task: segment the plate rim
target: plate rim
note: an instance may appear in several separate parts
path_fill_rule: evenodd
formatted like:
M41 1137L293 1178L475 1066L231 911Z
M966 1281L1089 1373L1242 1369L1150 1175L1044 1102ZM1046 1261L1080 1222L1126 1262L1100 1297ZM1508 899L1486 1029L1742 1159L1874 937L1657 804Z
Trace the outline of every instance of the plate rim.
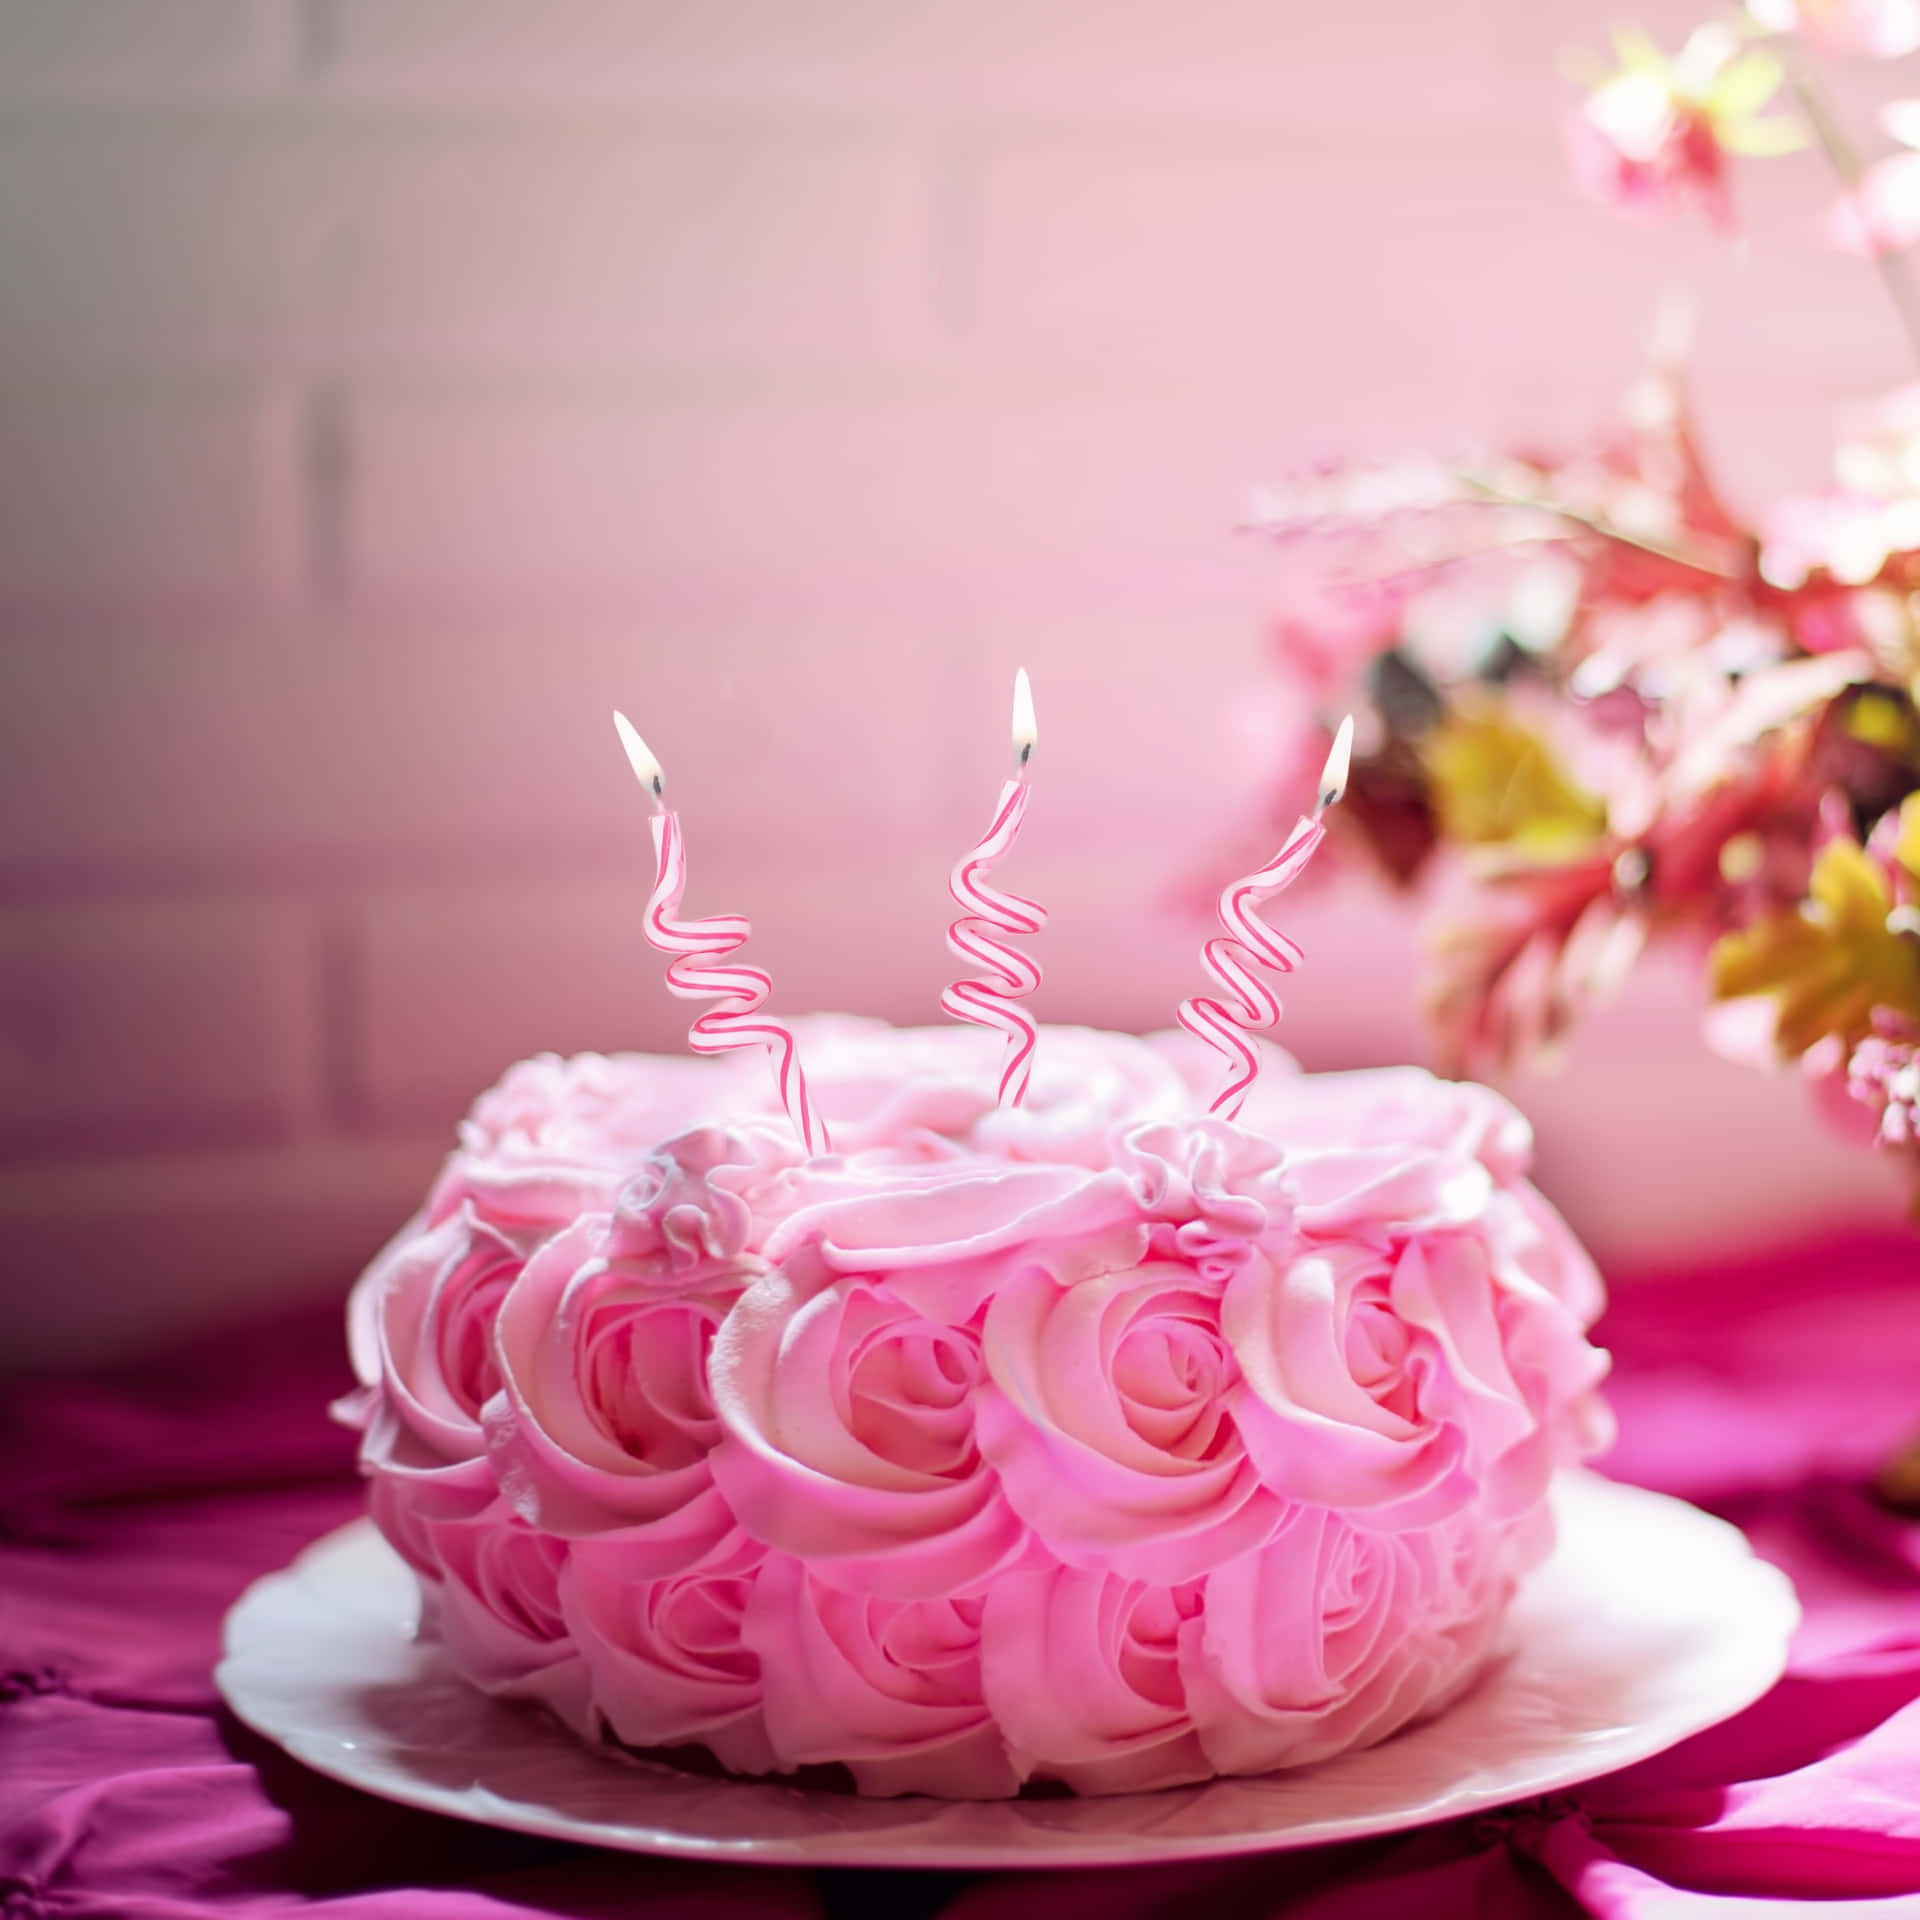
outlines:
M1738 1526L1675 1497L1576 1468L1556 1476L1556 1495L1659 1507L1706 1537L1717 1533L1726 1562L1751 1584L1742 1597L1742 1630L1755 1642L1770 1629L1775 1657L1754 1663L1741 1683L1692 1708L1638 1722L1582 1755L1570 1748L1566 1767L1518 1788L1469 1770L1456 1787L1423 1803L1374 1814L1339 1814L1266 1828L1166 1837L1152 1851L1104 1831L1027 1828L1018 1839L941 1832L906 1841L885 1826L862 1833L827 1822L809 1835L728 1837L650 1824L641 1816L615 1825L476 1786L453 1788L388 1767L375 1778L345 1763L345 1743L283 1724L244 1684L245 1665L258 1650L244 1642L258 1612L285 1588L302 1585L316 1563L362 1544L393 1554L366 1514L309 1542L289 1562L253 1580L225 1613L214 1683L227 1706L244 1725L319 1774L392 1803L528 1835L662 1857L784 1868L867 1867L960 1870L1072 1870L1230 1858L1404 1832L1575 1786L1644 1761L1741 1712L1768 1691L1787 1669L1790 1641L1803 1613L1789 1575L1760 1556ZM1153 1806L1235 1782L1224 1778L1188 1786L1097 1798L1101 1804ZM976 1821L1011 1802L937 1801L928 1796L900 1796L904 1801L925 1800L949 1826ZM761 1781L701 1778L715 1792L775 1791L842 1804L849 1796ZM646 1767L577 1742L579 1755L600 1765ZM1403 1732L1444 1725L1456 1707ZM1390 1752L1399 1735L1362 1752ZM532 1716L539 1709L500 1702Z

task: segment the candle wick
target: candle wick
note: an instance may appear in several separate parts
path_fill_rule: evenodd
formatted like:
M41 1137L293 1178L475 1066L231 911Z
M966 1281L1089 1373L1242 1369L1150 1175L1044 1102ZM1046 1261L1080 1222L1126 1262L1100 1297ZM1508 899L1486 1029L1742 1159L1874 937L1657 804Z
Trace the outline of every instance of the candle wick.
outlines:
M1016 673L1012 717L1012 741L1014 752L1014 780L1024 782L1037 738L1037 734L1030 682L1026 671L1023 667Z
M615 709L613 715L616 730L632 771L646 792L656 813L665 812L663 768L624 714Z
M1327 811L1343 798L1349 778L1353 730L1353 719L1349 714L1341 722L1322 771L1314 819L1317 823Z

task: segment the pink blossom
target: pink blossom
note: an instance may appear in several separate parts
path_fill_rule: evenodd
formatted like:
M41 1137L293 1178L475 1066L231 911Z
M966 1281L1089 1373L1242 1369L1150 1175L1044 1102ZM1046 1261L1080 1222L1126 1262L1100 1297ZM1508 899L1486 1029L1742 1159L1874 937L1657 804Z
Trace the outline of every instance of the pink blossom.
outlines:
M1903 152L1879 161L1867 169L1856 187L1834 204L1827 216L1825 230L1830 244L1850 254L1873 255L1899 251L1920 240L1920 152Z
M1893 554L1920 546L1920 497L1886 500L1841 490L1832 494L1789 496L1776 503L1763 519L1759 571L1766 584L1787 591L1798 589L1814 574L1823 572L1842 586L1861 586L1877 578Z
M1829 211L1825 226L1829 243L1846 252L1873 256L1902 250L1920 239L1920 152L1908 151L1877 161ZM1879 114L1884 131L1908 149L1920 149L1920 100L1897 100L1886 105ZM1912 398L1897 395L1882 407L1906 432L1911 433Z
M1791 121L1757 114L1778 92L1784 73L1776 57L1761 49L1743 49L1735 36L1719 26L1696 30L1677 55L1666 57L1643 35L1627 32L1616 35L1620 69L1592 91L1569 125L1569 158L1577 180L1595 198L1626 211L1673 211L1696 205L1723 229L1733 223L1725 169L1728 155L1778 153L1801 144L1801 133Z
M1878 1139L1881 1145L1908 1148L1920 1143L1920 1050L1911 1034L1883 1031L1869 1036L1857 1045L1847 1065L1847 1090L1853 1099L1878 1115Z
M1775 32L1797 31L1809 41L1837 52L1857 53L1879 58L1899 57L1920 48L1920 0L1747 0L1747 12L1758 25Z
M1626 212L1668 212L1696 204L1717 226L1732 226L1732 210L1725 177L1725 158L1706 113L1674 101L1649 76L1627 75L1594 94L1568 124L1568 157L1576 180L1593 198Z
M1845 411L1839 421L1834 465L1841 484L1856 492L1891 498L1920 492L1920 383L1910 383Z

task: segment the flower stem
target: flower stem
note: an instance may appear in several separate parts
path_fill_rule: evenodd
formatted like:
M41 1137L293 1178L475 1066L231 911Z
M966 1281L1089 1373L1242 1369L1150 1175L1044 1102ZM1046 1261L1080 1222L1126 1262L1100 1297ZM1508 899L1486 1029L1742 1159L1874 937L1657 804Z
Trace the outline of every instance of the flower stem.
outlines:
M1517 492L1472 471L1460 470L1456 475L1461 484L1491 504L1536 511L1616 544L1623 545L1675 565L1725 582L1739 578L1738 571L1703 549L1692 545L1683 546L1635 534L1588 512L1538 496Z
M1826 158L1847 194L1856 194L1866 171L1859 154L1844 130L1803 51L1796 46L1784 46L1789 83ZM1872 260L1895 308L1916 360L1920 362L1920 293L1904 253L1873 247L1869 236Z

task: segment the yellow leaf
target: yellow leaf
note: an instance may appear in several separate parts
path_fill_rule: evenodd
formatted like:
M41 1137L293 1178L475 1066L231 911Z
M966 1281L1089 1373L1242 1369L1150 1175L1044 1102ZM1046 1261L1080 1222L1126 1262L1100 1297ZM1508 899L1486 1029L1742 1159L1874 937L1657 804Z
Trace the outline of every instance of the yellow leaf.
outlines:
M1745 157L1768 158L1801 150L1809 144L1809 136L1797 122L1784 116L1716 121L1716 138L1725 151Z
M1773 915L1718 940L1708 959L1713 995L1725 999L1768 993L1777 999L1775 1041L1783 1056L1797 1057L1822 1038L1837 1036L1850 1047L1870 1033L1874 1008L1885 1008L1920 1019L1920 942L1887 928L1893 893L1885 872L1855 842L1836 839L1815 860L1808 899L1798 909Z
M1657 44L1645 30L1634 24L1614 27L1612 34L1616 56L1622 69L1627 71L1642 70L1664 71L1668 63Z
M1893 850L1893 857L1916 881L1920 881L1920 792L1908 796L1902 803L1899 814L1899 827Z
M1744 117L1755 113L1778 92L1785 79L1785 69L1776 55L1761 49L1753 49L1728 62L1714 78L1710 99L1712 111L1732 117Z
M1845 711L1843 723L1849 737L1898 757L1913 758L1916 744L1913 710L1905 699L1891 690L1875 687L1862 688Z
M1455 714L1430 731L1422 750L1432 798L1445 836L1469 845L1499 845L1538 855L1559 855L1591 843L1605 829L1605 804L1573 781L1540 738L1518 722L1500 713Z

